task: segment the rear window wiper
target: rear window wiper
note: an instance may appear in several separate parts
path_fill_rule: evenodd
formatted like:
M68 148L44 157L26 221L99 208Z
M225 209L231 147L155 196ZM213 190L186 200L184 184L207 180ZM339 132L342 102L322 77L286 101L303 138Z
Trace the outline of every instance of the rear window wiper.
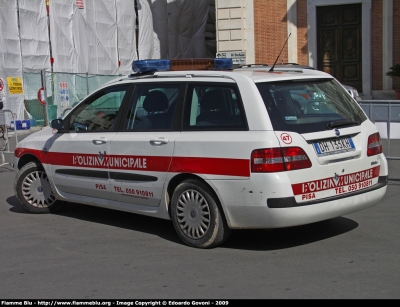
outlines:
M329 129L337 128L340 127L351 126L355 126L359 124L358 122L354 121L340 120L342 121L335 121L328 123L326 127Z

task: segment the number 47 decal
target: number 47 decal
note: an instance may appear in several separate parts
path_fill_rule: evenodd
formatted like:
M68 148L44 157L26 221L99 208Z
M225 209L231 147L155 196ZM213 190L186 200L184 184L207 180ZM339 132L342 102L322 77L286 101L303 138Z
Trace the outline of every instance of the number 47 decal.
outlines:
M292 142L292 137L287 133L282 133L280 136L281 140L286 144L291 144Z

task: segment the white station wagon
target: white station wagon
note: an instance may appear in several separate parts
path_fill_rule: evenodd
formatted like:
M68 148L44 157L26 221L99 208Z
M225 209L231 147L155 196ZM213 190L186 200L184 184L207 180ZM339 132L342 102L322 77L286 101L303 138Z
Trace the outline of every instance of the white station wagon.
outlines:
M134 74L105 84L78 104L62 119L53 120L50 127L29 136L19 143L15 151L15 194L25 208L34 213L55 212L67 201L113 209L171 220L180 238L188 245L200 248L210 248L222 244L228 237L232 229L262 229L287 227L311 223L340 216L375 205L385 196L388 177L388 168L377 127L369 120L357 103L332 76L316 70L304 69L232 69L232 59L181 59L177 60L143 60L133 62Z

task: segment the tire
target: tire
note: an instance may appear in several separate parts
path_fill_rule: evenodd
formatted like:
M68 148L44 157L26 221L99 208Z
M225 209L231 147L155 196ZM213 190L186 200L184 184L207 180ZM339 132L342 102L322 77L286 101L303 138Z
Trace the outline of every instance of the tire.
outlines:
M177 186L173 194L171 202L171 216L175 229L180 237L187 245L198 248L210 248L218 246L228 239L231 232L221 211L218 206L218 201L209 187L198 180L190 179L184 181Z
M47 213L51 212L53 213L61 209L65 202L57 200L56 199L51 187L48 177L41 164L37 162L29 162L19 170L14 183L14 190L16 196L24 208L34 213Z

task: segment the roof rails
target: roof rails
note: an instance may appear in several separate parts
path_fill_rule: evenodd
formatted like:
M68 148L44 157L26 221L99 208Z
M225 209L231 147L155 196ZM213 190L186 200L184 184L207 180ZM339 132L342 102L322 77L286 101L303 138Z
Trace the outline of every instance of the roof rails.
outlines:
M251 64L239 65L238 69L239 68L250 67L265 66L265 67L269 66L269 65L265 63L266 64L262 63L264 64Z
M290 62L286 62L288 63L284 63L278 64L274 67L285 67L296 66L296 68L309 69L315 70L313 67L305 65L301 65L297 63ZM259 64L247 64L241 65L237 68L246 68L263 67L268 67L269 65L265 63L261 63Z

